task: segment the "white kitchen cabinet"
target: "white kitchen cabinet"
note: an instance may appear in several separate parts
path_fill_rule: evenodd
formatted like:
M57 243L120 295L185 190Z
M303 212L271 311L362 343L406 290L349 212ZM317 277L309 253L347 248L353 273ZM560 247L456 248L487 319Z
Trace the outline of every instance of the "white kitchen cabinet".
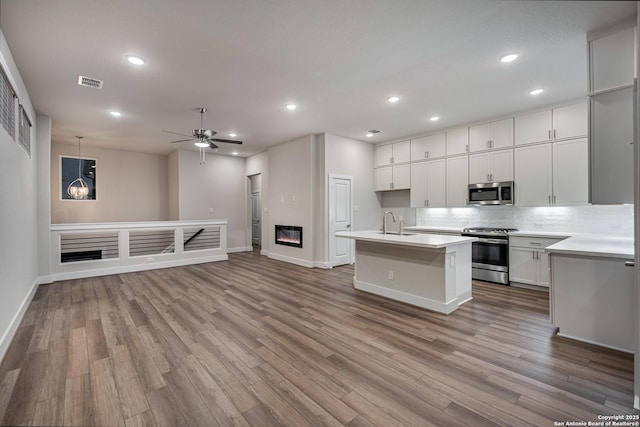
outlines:
M550 143L546 143L518 148L514 149L515 191L515 204L519 206L544 206L552 203L552 148Z
M591 39L591 35L588 35L589 40L589 57L590 63L589 72L590 93L596 93L605 90L613 89L632 84L635 76L635 43L636 39L634 26L630 26L619 30L613 29L614 32L602 37Z
M586 137L588 134L588 105L586 101L580 103L553 109L553 140L572 138Z
M411 144L409 140L375 147L375 168L385 166L402 163L408 163L411 159Z
M552 200L555 205L584 205L588 203L589 183L589 152L588 141L586 138L561 141L553 142L553 195Z
M504 148L513 146L513 118L510 118L475 126L469 127L469 151L472 152Z
M516 148L514 152L516 198L515 203L519 206L584 205L588 203L588 142L586 138L581 138Z
M546 247L564 239L540 237L510 237L509 242L509 280L516 283L546 287L550 287L550 270L549 255L545 250Z
M552 137L552 110L546 110L516 117L515 118L514 130L515 136L514 144L519 145L550 141Z
M469 127L459 127L461 128L452 129L446 132L446 155L450 156L462 154L466 154L469 149Z
M375 191L410 189L411 177L410 164L404 164L402 165L398 165L381 167L374 169L375 187Z
M446 158L446 207L460 207L467 206L468 189L469 179L468 173L469 171L469 157L465 155L464 156L450 157Z
M513 149L505 149L469 155L469 183L479 183L492 182L513 181Z
M411 184L410 201L411 207L445 207L445 197L446 190L445 181L446 177L445 172L445 159L414 163L411 164Z
M411 161L444 157L445 155L445 133L439 133L441 134L432 135L411 140Z

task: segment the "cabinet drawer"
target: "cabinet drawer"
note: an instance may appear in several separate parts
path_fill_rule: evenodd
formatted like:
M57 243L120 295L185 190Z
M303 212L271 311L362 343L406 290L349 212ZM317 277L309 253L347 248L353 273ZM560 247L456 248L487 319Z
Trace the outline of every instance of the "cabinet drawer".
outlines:
M518 237L514 236L509 238L509 245L512 247L516 247L538 249L543 249L550 245L551 245L565 239L563 238L557 238L535 237Z

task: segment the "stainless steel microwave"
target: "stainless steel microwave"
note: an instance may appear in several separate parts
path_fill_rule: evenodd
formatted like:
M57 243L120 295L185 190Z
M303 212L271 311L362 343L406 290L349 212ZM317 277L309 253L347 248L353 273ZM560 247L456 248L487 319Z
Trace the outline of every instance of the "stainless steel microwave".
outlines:
M468 187L468 205L508 205L513 204L514 190L514 181L508 181L506 182L498 182L488 183L470 184Z

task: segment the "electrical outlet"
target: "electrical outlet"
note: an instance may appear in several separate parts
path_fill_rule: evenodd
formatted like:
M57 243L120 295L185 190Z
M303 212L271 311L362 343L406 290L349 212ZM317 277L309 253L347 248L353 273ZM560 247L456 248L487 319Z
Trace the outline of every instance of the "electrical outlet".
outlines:
M388 279L390 280L394 280L394 272L393 270L389 270L388 273Z
M214 210L211 206L211 208L209 208L209 212L212 213L214 212Z

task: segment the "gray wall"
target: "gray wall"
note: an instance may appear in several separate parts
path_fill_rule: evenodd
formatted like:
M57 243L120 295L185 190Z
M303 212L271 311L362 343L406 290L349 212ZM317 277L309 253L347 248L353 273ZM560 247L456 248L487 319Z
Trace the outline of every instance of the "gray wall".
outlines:
M62 223L132 222L137 221L160 221L169 219L168 157L164 155L140 153L91 147L83 143L81 151L82 157L97 158L97 200L91 201L61 200L60 155L75 157L79 154L77 144L67 144L53 143L51 150L51 222L55 224ZM88 141L89 136L82 141Z
M31 157L26 153L2 127L0 129L0 234L2 242L0 249L0 357L4 355L10 339L18 325L22 311L30 301L31 293L38 281L38 206L37 177L38 169L37 118L24 84L15 64L3 33L0 32L0 62L7 65L5 72L14 84L19 98L33 124L31 139Z

